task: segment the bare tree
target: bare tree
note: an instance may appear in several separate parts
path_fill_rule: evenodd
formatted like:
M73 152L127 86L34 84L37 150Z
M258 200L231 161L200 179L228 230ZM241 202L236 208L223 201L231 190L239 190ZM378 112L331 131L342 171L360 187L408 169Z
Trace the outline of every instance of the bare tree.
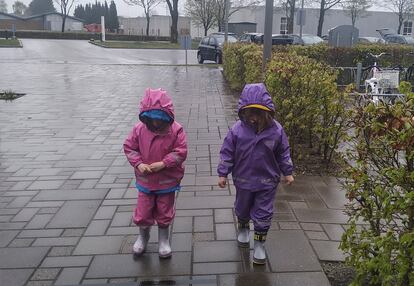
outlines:
M73 6L75 0L54 0L60 8L61 12L62 20L62 30L61 28L62 34L65 30L65 27L66 19L68 16Z
M190 16L195 23L203 26L204 30L204 35L207 36L208 30L216 25L217 23L215 16L216 8L216 0L187 0L185 7L188 16Z
M177 43L178 41L178 15L179 17L178 8L178 0L166 0L170 13L172 22L171 23L171 33L170 31L171 38L171 42L173 43Z
M227 0L229 4L229 10L228 17L229 17L241 9L245 7L251 7L256 6L262 3L264 1L262 0L234 0L236 1ZM216 11L215 16L218 28L220 32L224 31L225 17L226 0L215 0L216 2Z
M5 0L0 0L0 12L7 13L7 2L6 4Z
M13 5L12 4L13 12L14 14L18 15L22 15L26 14L26 12L28 8L23 2L19 1L15 1Z
M341 4L344 10L345 14L347 14L351 19L352 26L354 27L357 20L360 18L364 17L366 14L367 9L369 9L372 5L372 0L343 0L345 1Z
M320 0L316 3L320 4L319 7L319 18L318 23L317 34L318 36L322 36L322 34L324 19L326 11L327 11L335 6L339 4L345 0Z
M287 32L288 34L292 34L294 29L294 21L296 10L296 6L298 2L298 0L281 0L283 1L279 1L279 5L280 5L282 9L285 13L287 20Z
M414 0L384 0L382 6L394 12L398 17L398 27L397 31L399 35L401 33L401 29L405 20L411 15L413 14L414 10Z
M151 13L154 7L155 8L159 3L160 5L161 0L125 0L123 1L129 5L135 5L143 8L146 19L146 35L149 36L149 30Z

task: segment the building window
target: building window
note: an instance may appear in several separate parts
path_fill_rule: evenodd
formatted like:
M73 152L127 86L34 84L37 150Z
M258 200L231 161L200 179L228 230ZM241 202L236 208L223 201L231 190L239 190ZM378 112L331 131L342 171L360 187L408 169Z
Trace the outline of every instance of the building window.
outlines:
M281 17L280 28L280 34L287 34L287 18L285 17Z
M411 21L406 21L402 24L404 24L403 29L403 35L411 35L412 33L413 22Z

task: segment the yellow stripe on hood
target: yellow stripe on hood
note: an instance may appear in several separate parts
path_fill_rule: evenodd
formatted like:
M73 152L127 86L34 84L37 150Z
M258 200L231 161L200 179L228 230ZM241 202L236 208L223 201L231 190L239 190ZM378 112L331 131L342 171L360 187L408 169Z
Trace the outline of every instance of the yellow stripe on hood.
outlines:
M242 109L251 108L256 108L261 109L266 111L270 111L268 112L272 111L272 110L265 106L258 104L250 104L252 105L248 105L242 108Z

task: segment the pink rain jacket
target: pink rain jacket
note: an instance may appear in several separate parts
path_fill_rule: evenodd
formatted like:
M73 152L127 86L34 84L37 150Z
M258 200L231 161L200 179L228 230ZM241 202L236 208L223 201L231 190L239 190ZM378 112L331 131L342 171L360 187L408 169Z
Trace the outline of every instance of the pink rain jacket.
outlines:
M184 176L184 167L183 163L186 159L187 153L186 135L181 125L174 120L164 134L151 132L144 123L140 122L136 124L124 143L124 151L130 164L134 167L137 183L146 188L152 191L164 190L178 185ZM145 90L145 95L140 104L140 114L146 111L157 109L166 112L173 120L175 116L171 99L164 89L157 89L153 90L149 88ZM147 174L143 174L138 170L137 166L142 163L148 164L163 161L166 167L159 172Z

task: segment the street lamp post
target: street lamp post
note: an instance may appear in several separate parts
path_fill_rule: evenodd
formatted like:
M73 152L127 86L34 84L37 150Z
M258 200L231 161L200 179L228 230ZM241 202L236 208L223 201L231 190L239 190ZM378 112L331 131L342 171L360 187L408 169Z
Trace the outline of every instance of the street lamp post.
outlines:
M302 39L303 34L304 16L304 0L301 1L300 19L299 22L300 20L300 38Z
M263 69L265 69L267 62L271 59L272 45L272 37L273 15L273 6L274 0L266 0L265 11L265 20L264 35L264 39L263 60Z
M224 34L225 38L225 43L227 43L228 39L228 22L229 6L229 0L224 0L225 8L225 16L224 14L225 21L224 25L226 26L224 26L225 36Z

